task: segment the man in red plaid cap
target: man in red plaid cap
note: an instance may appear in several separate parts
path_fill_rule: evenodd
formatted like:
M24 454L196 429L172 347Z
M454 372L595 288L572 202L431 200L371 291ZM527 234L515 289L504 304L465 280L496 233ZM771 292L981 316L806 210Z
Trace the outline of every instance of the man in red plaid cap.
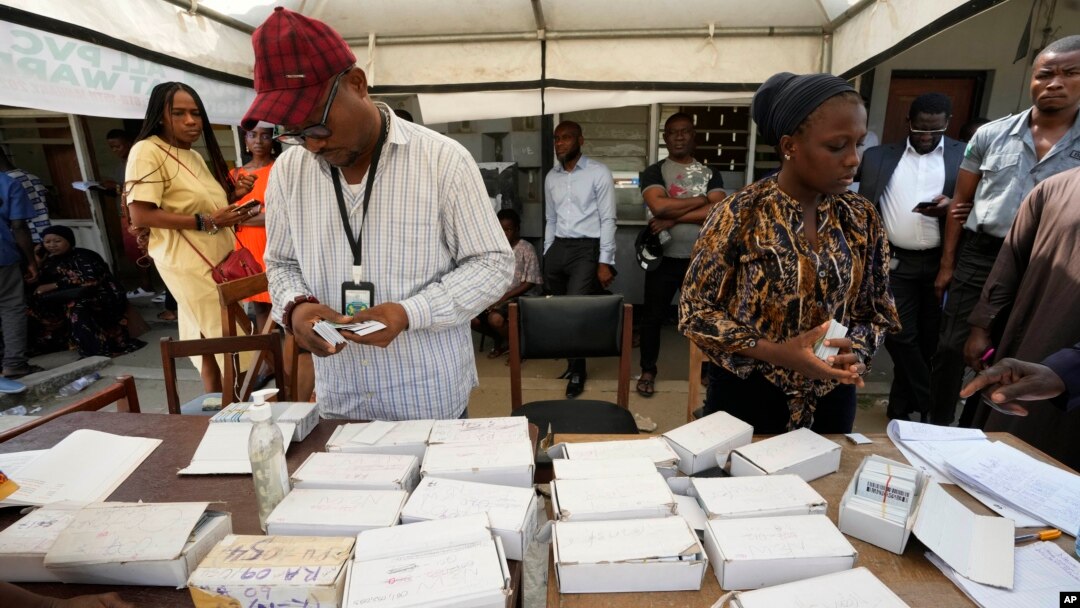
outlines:
M280 126L278 140L294 145L278 158L268 181L266 263L275 319L294 334L299 345L315 354L316 390L323 417L386 420L459 417L465 414L469 396L477 381L469 321L503 294L510 282L515 260L491 206L478 167L463 146L435 132L395 117L388 107L370 99L365 72L355 65L355 56L340 35L325 24L280 7L254 32L256 98L241 123L247 129L262 121ZM379 321L386 328L366 335L341 332L353 344L333 346L312 330L319 319L337 323Z

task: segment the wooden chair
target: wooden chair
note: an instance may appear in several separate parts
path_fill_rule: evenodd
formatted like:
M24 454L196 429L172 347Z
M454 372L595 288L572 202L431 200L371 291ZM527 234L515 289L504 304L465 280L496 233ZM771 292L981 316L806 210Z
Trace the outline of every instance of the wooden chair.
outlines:
M169 413L178 414L182 413L176 386L175 358L223 354L230 355L241 352L257 351L268 353L274 363L274 373L276 384L279 388L278 400L288 402L290 394L284 379L284 366L280 333L275 330L271 333L193 340L176 341L168 337L162 338L160 342L167 400ZM232 403L234 397L245 402L250 396L250 388L247 384L234 394L237 382L233 366L227 365L223 383L222 406Z
M264 272L256 275L218 284L219 303L222 309L222 326L223 336L237 336L236 329L238 325L246 335L271 333L278 325L272 319L268 319L264 327L256 328L248 317L243 305L245 300L268 290L268 281ZM307 401L312 395L313 366L310 353L303 352L298 348L292 335L286 333L283 354L287 365L285 369L285 383L278 386L288 386L288 394L299 400ZM260 354L243 381L242 392L248 393L268 355L264 352ZM229 374L228 368L234 367L233 361L226 359L224 373ZM304 387L300 383L300 376L305 376ZM302 374L300 370L308 370L308 374Z
M509 306L509 336L511 379L511 415L524 415L546 435L549 431L556 433L632 434L638 433L635 421L628 408L632 343L632 306L624 303L621 295L596 296L523 297ZM612 356L620 357L617 403L594 400L568 399L522 403L521 384L521 359L591 358Z
M116 402L118 412L141 413L135 382L132 376L126 375L116 377L116 382L103 390L17 427L0 432L0 442L3 442L66 414L83 411L97 411Z
M695 411L702 408L701 381L701 374L702 364L704 360L704 354L693 341L689 341L688 395L687 414L687 422L692 422L695 418Z

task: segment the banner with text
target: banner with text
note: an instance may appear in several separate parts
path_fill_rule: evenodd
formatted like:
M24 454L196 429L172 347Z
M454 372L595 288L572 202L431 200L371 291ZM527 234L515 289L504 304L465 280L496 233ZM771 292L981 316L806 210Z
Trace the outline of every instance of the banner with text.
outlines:
M35 29L0 21L0 104L10 106L82 115L122 118L140 118L144 116L151 89L160 82L179 81L193 88L203 100L209 119L216 124L238 124L254 97L254 89L218 81L138 58L130 54Z

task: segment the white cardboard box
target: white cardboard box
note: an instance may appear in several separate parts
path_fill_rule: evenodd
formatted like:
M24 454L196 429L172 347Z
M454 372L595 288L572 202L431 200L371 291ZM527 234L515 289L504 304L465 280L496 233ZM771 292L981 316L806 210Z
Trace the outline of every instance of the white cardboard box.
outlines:
M363 530L392 526L398 523L402 509L408 496L407 492L399 490L351 490L293 489L275 508L267 518L267 535L284 536L354 536Z
M484 513L489 517L491 531L501 539L507 558L520 561L537 530L537 501L535 490L508 486L426 477L413 492L401 512L401 520L403 524L460 517Z
M326 447L327 452L340 452L414 455L418 460L423 461L433 420L412 420L388 423L380 421L369 423L352 423L338 426L327 442ZM373 434L368 433L369 428L380 429Z
M666 478L674 477L678 470L679 457L662 437L651 437L644 439L634 439L614 441L559 443L549 448L548 453L553 460L563 458L574 460L589 460L618 459L642 456L651 460L659 472Z
M826 514L827 501L806 482L796 475L771 475L769 476L716 478L692 478L690 492L696 498L709 519L726 519L813 514Z
M591 479L557 479L551 482L551 492L552 510L559 521L588 521L653 518L663 518L678 514L675 498L663 477L654 470L649 475L637 477L622 477Z
M92 503L77 511L69 524L57 537L44 557L44 565L63 582L70 583L162 586L183 587L190 574L218 541L231 532L231 516L227 513L207 511L208 503Z
M421 469L421 475L441 478L532 488L535 467L531 440L527 439L505 443L457 443L432 445L428 447Z
M806 428L801 428L735 449L731 454L731 476L770 475L788 473L797 475L808 482L839 470L841 446L821 436Z
M1000 517L976 515L935 482L931 481L920 472L918 476L915 503L905 525L870 515L858 509L849 508L849 499L854 491L859 472L868 460L875 459L894 464L901 464L872 454L865 459L849 484L840 505L839 519L842 532L893 552L902 553L912 532L929 549L960 574L978 583L1012 589L1015 565L1013 557L1015 528L1012 520Z
M732 602L732 608L803 608L810 606L897 608L910 608L900 598L864 567L860 567L835 573L747 592L737 592Z
M297 489L397 490L413 491L419 479L419 461L412 455L347 453L343 452L314 452L291 474L292 486Z
M255 596L261 606L318 606L322 608L341 608L346 578L346 566L351 556L355 540L351 537L325 537L229 535L219 542L191 575L186 584L197 608L216 608L224 606L250 606Z
M60 534L74 518L77 511L87 503L61 501L35 509L0 532L0 580L11 582L60 582L59 578L45 567L44 560L46 554Z
M291 441L298 442L306 438L319 422L318 404L308 402L270 402L272 420L275 422L295 424ZM251 422L250 416L246 409L253 404L249 402L239 402L228 405L210 418L210 422Z
M727 590L756 589L850 569L855 563L858 553L825 515L798 515L775 517L726 520L709 520L705 533L705 547L720 587Z
M731 450L751 443L753 432L752 426L726 412L716 412L667 432L663 436L680 458L678 466L680 471L687 475L692 475L713 467L722 466L727 460Z
M568 522L554 522L551 541L560 593L642 592L699 590L708 564L708 560L695 532L682 517L631 520Z
M510 591L510 574L499 538L490 532L488 519L484 514L465 517L422 522L363 532L357 536L355 558L350 568L345 604L352 607L377 608L426 606L444 608L505 608Z
M643 456L635 456L626 458L614 459L586 460L572 460L565 458L560 458L552 460L554 479L593 479L617 477L629 477L644 476L657 472L656 466L650 459Z
M507 417L442 420L434 421L428 441L429 445L448 443L504 443L529 440L528 420L523 416L505 416Z

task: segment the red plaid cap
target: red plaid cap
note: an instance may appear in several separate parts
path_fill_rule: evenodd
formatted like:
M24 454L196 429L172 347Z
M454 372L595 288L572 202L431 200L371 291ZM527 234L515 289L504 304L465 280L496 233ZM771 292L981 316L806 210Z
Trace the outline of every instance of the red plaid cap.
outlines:
M252 129L260 121L281 125L297 125L315 110L323 85L357 62L355 56L343 38L326 24L278 6L262 25L253 32L252 41L255 56L254 77L256 97L240 124L246 130Z

